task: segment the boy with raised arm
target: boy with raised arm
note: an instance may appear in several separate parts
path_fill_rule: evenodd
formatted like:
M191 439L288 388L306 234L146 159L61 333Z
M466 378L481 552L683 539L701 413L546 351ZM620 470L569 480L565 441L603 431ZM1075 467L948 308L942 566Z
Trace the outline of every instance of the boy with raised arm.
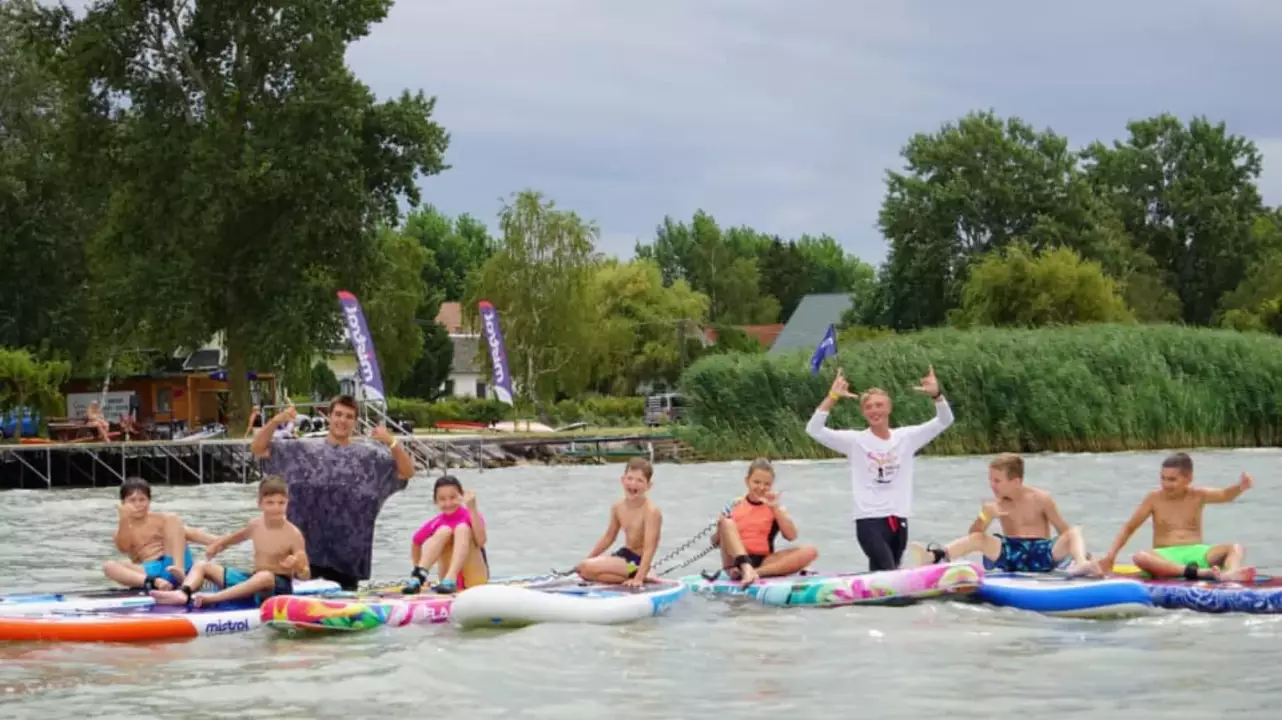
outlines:
M985 569L1012 572L1045 573L1053 571L1070 557L1073 561L1068 570L1073 575L1103 574L1097 562L1088 560L1083 537L1079 527L1070 527L1063 519L1055 502L1047 491L1024 485L1024 460L1017 453L1003 453L989 463L989 481L995 500L985 503L966 536L955 540L946 547L912 545L917 564L936 563L960 559L971 553L983 553ZM986 530L994 519L1000 519L1002 534L988 535ZM1052 540L1049 533L1052 525L1059 536Z
M142 478L130 477L122 482L119 493L118 524L112 539L117 549L129 557L129 561L109 560L103 564L104 574L110 579L126 587L150 591L154 589L170 590L183 581L193 562L188 543L210 544L216 538L199 528L188 528L176 514L151 511L152 494L150 484Z
M1153 548L1135 553L1133 563L1150 576L1162 578L1209 579L1233 582L1251 582L1256 570L1241 566L1245 553L1244 547L1238 543L1209 545L1203 543L1202 516L1205 505L1232 502L1253 485L1252 477L1243 471L1238 484L1227 488L1205 488L1193 486L1193 461L1187 453L1179 452L1167 457L1160 467L1160 489L1149 492L1119 533L1102 563L1106 570L1111 570L1117 554L1151 515L1153 523Z
M230 601L252 598L254 604L259 605L271 596L293 594L293 578L306 579L311 576L303 534L287 520L288 488L284 480L275 476L269 476L260 483L257 503L263 515L252 519L239 531L218 539L207 547L207 561L195 564L179 589L150 593L159 604L188 604L199 607ZM227 547L241 543L249 539L253 546L253 570L248 573L212 562L212 558ZM224 589L213 593L195 593L207 579Z
M828 394L818 407L806 426L806 432L823 445L846 456L850 465L857 542L868 559L870 572L898 569L908 542L908 519L911 515L915 458L916 453L951 425L954 419L952 412L940 389L932 365L916 390L931 397L935 403L936 417L922 424L893 428L888 424L893 405L886 391L879 388L870 388L861 396L851 392L840 368ZM868 429L857 431L828 429L826 425L830 409L841 397L860 400L862 413L868 424Z
M639 587L646 581L659 582L650 572L661 534L662 513L646 495L651 486L653 468L645 458L634 457L627 463L621 482L625 496L611 507L608 528L590 552L588 558L580 562L575 570L585 581ZM611 555L602 555L616 539L621 528L625 536L625 544Z

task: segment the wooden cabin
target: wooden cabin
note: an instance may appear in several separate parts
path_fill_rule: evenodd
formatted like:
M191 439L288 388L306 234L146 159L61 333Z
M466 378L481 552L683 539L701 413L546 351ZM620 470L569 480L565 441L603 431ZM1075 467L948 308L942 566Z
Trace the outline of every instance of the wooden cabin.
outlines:
M133 411L135 425L148 430L153 436L170 437L192 432L212 423L226 424L227 399L230 389L225 370L197 372L175 372L118 378L112 378L103 398L101 380L71 380L61 387L67 406L66 419L71 422L85 421L90 403L105 398L100 411L112 425L119 425L121 417L128 418ZM265 402L272 402L276 395L277 381L275 375L250 372L251 394Z

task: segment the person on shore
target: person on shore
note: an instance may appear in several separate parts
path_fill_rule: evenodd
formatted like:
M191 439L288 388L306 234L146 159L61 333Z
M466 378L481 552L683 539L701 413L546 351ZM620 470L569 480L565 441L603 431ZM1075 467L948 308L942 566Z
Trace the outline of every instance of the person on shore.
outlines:
M282 476L289 487L288 519L303 533L313 578L332 580L348 591L356 591L359 581L370 578L375 523L387 498L406 487L415 470L412 457L381 423L370 434L375 443L352 443L358 411L354 398L343 394L330 401L328 434L323 440L274 438L278 426L295 421L296 409L291 405L275 415L256 432L250 448L267 473Z
M814 562L818 555L817 549L808 544L779 550L774 547L777 535L792 543L799 536L795 523L781 503L781 493L773 490L775 471L769 460L759 457L750 464L745 479L747 493L731 502L720 517L711 544L720 548L723 569L732 580L739 581L746 587L761 578L788 575L800 572ZM704 576L710 581L716 579L719 573Z
M189 542L207 545L215 540L214 536L198 528L188 528L178 514L151 512L152 491L149 483L142 478L130 477L123 481L119 491L118 524L113 536L113 543L119 551L130 557L129 563L111 559L103 564L103 571L107 578L128 588L150 591L156 589L168 590L182 582L193 563ZM175 558L182 558L181 565Z
M608 527L586 558L577 565L575 570L585 581L639 587L646 581L659 582L658 578L651 574L651 566L660 540L662 519L661 511L649 498L647 494L652 484L653 469L649 461L640 457L630 459L621 478L624 497L611 506ZM616 539L621 528L624 533L624 545L612 554L602 555Z
M1105 570L1111 570L1118 554L1137 530L1151 517L1153 524L1153 547L1134 554L1133 563L1149 576L1159 578L1207 579L1234 582L1250 582L1255 576L1255 568L1241 567L1246 553L1243 545L1236 543L1209 545L1203 543L1202 516L1206 505L1232 502L1253 486L1253 478L1243 471L1238 484L1225 488L1206 488L1193 486L1193 461L1187 453L1177 452L1167 457L1160 467L1160 488L1148 493L1121 530L1101 564Z
M176 590L155 590L150 593L158 604L184 604L200 607L252 598L253 605L258 606L274 595L292 595L294 578L308 579L309 569L304 539L298 528L286 519L289 498L288 487L282 478L270 476L260 482L257 503L262 515L251 519L241 530L211 542L207 549L207 560L195 564L184 582ZM226 548L246 541L252 542L252 572L248 573L213 562L213 558ZM211 593L196 593L207 579L222 589Z
M893 406L886 391L875 387L869 389L861 396L851 392L840 368L828 394L820 404L806 425L806 433L825 446L849 458L852 483L856 539L869 561L870 572L898 569L908 542L908 519L911 515L916 453L951 425L954 419L951 409L941 391L932 365L916 390L933 398L937 416L924 423L891 429L889 422ZM841 398L859 399L868 428L859 431L829 429L826 425L831 408Z
M985 503L965 536L954 541L944 548L913 543L911 547L918 565L956 560L975 552L983 553L985 569L1009 572L1048 573L1059 567L1067 560L1073 560L1067 571L1073 575L1102 574L1099 563L1088 559L1085 542L1080 528L1066 524L1049 492L1024 485L1024 460L1017 453L1003 453L989 463L989 482L995 501ZM1001 520L1002 534L989 535L986 530L994 519ZM1051 540L1050 530L1053 525L1058 536Z
M100 408L99 402L95 400L91 401L86 411L86 424L95 429L98 433L101 442L111 442L109 430L110 426L109 422L105 417Z
M434 486L434 501L441 512L418 529L412 537L411 558L414 569L403 587L403 594L416 594L428 581L428 571L434 565L438 565L439 582L433 589L439 593L448 594L487 582L490 573L485 548L487 537L484 519L477 507L475 492L465 492L457 478L447 475L438 478Z

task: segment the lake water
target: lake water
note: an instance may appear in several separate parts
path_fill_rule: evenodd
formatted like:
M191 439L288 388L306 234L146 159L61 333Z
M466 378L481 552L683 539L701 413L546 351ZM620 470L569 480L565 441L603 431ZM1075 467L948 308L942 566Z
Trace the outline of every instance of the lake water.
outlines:
M688 596L665 617L616 627L546 625L508 631L459 632L448 625L387 630L342 637L289 639L269 631L148 646L0 645L0 716L7 718L205 718L529 717L534 718L764 718L821 716L991 718L995 717L1140 718L1276 717L1282 697L1275 675L1282 649L1282 616L1207 616L1182 612L1126 621L1064 620L970 604L937 601L903 608L775 609L716 598ZM495 575L540 573L577 563L605 529L609 504L618 497L621 464L590 467L539 467L458 473L465 486L475 490L490 527L489 555ZM101 584L100 564L110 556L116 489L6 492L0 499L0 592ZM1028 458L1028 483L1051 490L1068 522L1082 525L1092 551L1102 553L1147 489L1156 486L1161 452L1106 455L1047 455ZM1232 484L1245 469L1258 483L1235 504L1207 508L1207 540L1246 542L1249 562L1263 568L1282 565L1276 525L1282 500L1275 471L1282 454L1274 451L1195 452L1196 480L1209 485ZM850 487L843 465L835 462L780 462L778 484L805 540L821 548L817 568L848 571L867 569L852 537ZM987 495L986 458L924 458L919 462L912 539L946 541L963 532ZM666 515L661 554L691 537L741 488L745 463L657 466L652 495ZM387 504L378 527L374 578L393 581L407 574L409 535L432 514L430 479L419 478ZM232 530L255 512L252 486L157 487L154 505L217 533ZM1145 525L1128 546L1128 553L1151 543L1151 528ZM224 553L229 562L248 561L248 544ZM712 566L703 560L673 576Z

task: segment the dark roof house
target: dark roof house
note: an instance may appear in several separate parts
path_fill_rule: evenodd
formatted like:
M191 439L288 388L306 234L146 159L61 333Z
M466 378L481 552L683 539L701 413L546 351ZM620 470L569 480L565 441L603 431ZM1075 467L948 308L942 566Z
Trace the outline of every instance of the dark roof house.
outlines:
M842 316L853 304L849 293L827 293L825 294L811 294L804 296L767 353L773 355L802 350L813 351L823 338L829 324L840 325Z
M453 357L451 367L451 374L480 374L484 372L480 350L480 335L451 335L450 339L453 344Z

